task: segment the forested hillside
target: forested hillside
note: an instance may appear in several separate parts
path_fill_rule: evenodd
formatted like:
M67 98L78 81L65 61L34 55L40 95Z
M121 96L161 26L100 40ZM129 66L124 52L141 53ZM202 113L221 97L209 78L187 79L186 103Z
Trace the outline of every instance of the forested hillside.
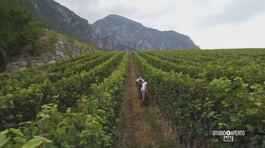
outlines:
M7 59L1 61L1 71L6 64L6 60L17 56L24 52L26 52L29 54L33 55L37 54L38 50L35 46L35 42L41 35L43 31L42 30L42 25L37 21L29 10L23 3L23 2L16 0L1 0L0 3L0 16L1 20L0 27L0 41L1 59Z

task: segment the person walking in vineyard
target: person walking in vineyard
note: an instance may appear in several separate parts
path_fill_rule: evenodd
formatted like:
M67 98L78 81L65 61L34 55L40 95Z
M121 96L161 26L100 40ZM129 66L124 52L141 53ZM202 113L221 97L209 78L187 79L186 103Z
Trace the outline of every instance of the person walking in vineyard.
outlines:
M141 90L143 81L144 81L142 77L138 77L140 78L136 79L136 84L137 88L138 98L140 101L142 99L142 95Z
M146 102L148 98L148 84L147 80L143 80L142 87L141 88L141 92L142 96L141 101L142 106L146 105L147 102Z

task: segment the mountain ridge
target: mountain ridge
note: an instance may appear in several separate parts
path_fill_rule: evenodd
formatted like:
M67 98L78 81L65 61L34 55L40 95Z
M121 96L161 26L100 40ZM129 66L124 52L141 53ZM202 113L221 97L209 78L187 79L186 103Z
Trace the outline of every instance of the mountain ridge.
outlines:
M32 8L43 23L46 26L55 30L83 41L95 42L101 49L112 50L120 49L129 50L161 50L184 49L199 49L199 47L187 36L171 30L167 31L162 31L155 29L147 27L140 23L122 16L111 14L97 21L90 25L87 20L74 13L74 12L57 2L53 0L27 0Z
M54 29L57 31L76 38L83 41L94 41L96 40L96 36L92 28L86 19L83 18L76 14L71 10L57 2L53 0L27 0L27 3L35 13L40 20L46 27Z
M147 27L140 23L122 16L120 16L115 14L111 14L91 24L92 27L99 36L98 44L101 48L105 48L110 50L114 50L118 46L125 45L131 49L140 50L146 50L150 49L159 50L182 49L200 49L187 35L181 34L175 31L171 30L165 31L161 31L153 28ZM112 45L108 39L111 35L114 39L112 37Z

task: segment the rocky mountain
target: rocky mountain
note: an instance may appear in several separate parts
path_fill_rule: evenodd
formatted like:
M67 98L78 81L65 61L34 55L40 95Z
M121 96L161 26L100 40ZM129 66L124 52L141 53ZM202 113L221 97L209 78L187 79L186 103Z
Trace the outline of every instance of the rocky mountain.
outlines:
M100 48L110 50L122 49L129 50L133 50L150 49L159 50L182 49L195 49L200 48L194 44L194 43L188 36L178 33L174 31L161 31L154 29L146 27L139 23L121 16L115 15L110 15L90 25L88 21L75 14L74 12L63 6L53 0L25 0L35 12L40 19L42 23L46 26L62 33L76 38L85 41L92 41L97 43Z
M96 40L96 36L94 32L92 27L90 25L87 20L84 19L77 15L72 11L58 3L53 0L25 0L30 7L31 7L43 24L47 27L55 30L62 33L76 38L85 41L94 41Z
M99 38L97 42L100 47L104 49L113 50L117 49L138 50L150 49L159 50L182 49L200 49L188 36L178 33L174 31L161 31L154 29L146 27L139 23L121 16L115 15L112 14L102 19L95 22L92 26Z

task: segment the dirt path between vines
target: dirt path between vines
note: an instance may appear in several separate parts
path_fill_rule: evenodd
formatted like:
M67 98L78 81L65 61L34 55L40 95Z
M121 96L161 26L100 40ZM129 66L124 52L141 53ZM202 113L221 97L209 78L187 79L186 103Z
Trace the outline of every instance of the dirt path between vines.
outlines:
M153 100L152 102L152 97L150 97L149 105L146 107L142 107L140 104L140 100L138 100L137 90L136 88L135 81L139 75L138 69L131 55L129 57L129 74L128 78L127 87L125 94L124 102L122 104L121 111L119 117L120 123L117 129L113 147L118 148L171 148L180 147L176 144L174 134L172 134L172 130L167 123L163 118L157 106Z

